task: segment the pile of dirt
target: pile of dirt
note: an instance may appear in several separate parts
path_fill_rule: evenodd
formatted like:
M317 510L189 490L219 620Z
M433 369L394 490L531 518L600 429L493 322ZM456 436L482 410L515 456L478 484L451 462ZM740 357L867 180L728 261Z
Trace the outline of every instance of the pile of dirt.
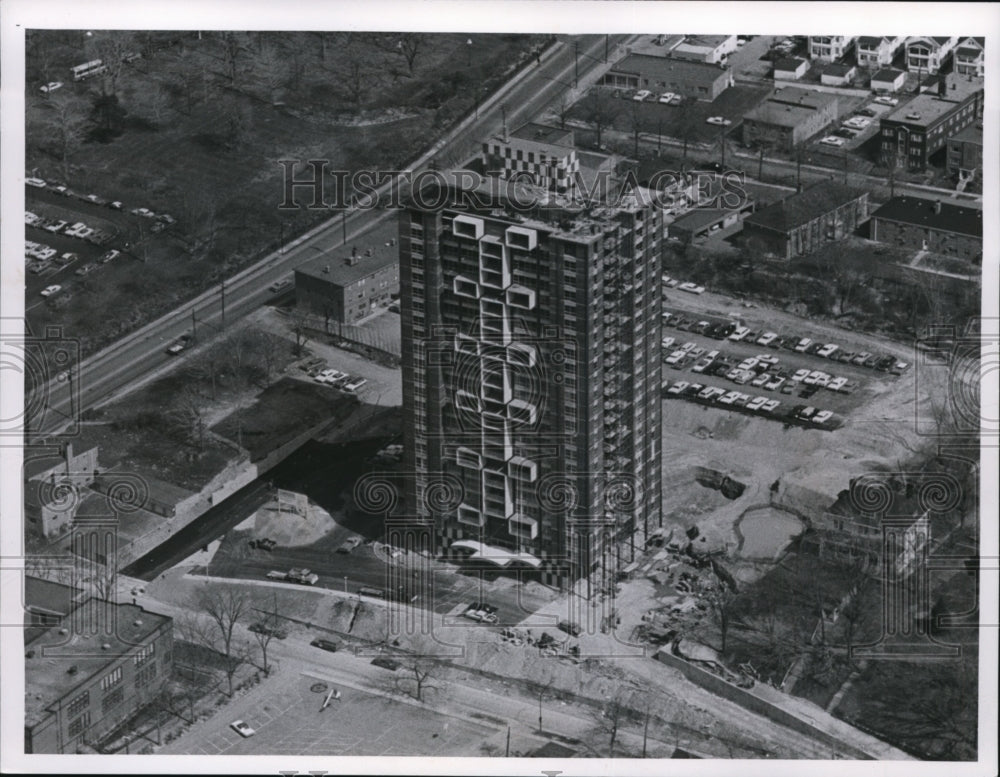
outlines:
M255 513L253 517L254 534L258 537L266 537L274 540L281 546L296 546L312 544L338 526L337 522L323 509L309 502L303 497L299 500L282 499L280 508L277 500L270 502Z

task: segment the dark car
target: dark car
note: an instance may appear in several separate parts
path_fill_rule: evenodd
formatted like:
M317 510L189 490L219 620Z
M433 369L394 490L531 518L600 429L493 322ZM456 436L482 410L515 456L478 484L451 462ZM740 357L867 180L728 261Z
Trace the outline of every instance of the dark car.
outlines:
M873 111L867 108L863 108L855 112L857 115L869 117L875 117L877 114Z
M285 639L288 635L285 631L277 628L271 627L257 621L249 626L249 631L265 635L269 635L277 639L281 640Z
M799 337L792 335L780 339L780 346L788 350L794 350L798 343L800 339Z
M340 648L340 644L332 640L321 638L316 638L310 642L310 645L330 652L336 652Z
M384 657L377 657L371 661L371 664L377 666L387 669L391 671L395 671L400 668L401 664L393 659Z
M845 351L841 351L836 353L833 358L840 363L846 363L852 361L855 355L855 352Z
M856 133L853 133L849 130L843 128L839 128L831 133L835 136L846 139L850 139L854 137Z
M577 624L565 620L559 622L556 627L561 630L577 638L582 632L582 628Z
M876 355L872 355L865 359L862 366L869 368L874 368L878 361L880 357Z
M895 366L896 360L894 356L884 356L875 363L875 368L880 371L887 371Z
M805 350L805 354L815 355L824 347L824 343L820 342L814 342L809 345Z

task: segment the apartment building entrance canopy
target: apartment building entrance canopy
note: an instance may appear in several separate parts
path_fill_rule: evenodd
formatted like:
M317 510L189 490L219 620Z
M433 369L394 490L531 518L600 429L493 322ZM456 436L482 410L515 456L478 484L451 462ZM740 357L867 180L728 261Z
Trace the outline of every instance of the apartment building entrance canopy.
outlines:
M489 546L479 541L462 539L452 543L451 547L457 549L471 550L470 559L486 561L500 567L506 568L512 563L523 563L538 569L541 565L541 560L531 554L523 553L516 553L500 548Z

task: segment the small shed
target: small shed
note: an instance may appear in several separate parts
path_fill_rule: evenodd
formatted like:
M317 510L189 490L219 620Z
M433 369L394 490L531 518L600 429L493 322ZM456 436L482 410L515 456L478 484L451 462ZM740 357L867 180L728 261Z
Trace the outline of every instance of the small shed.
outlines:
M826 66L821 75L821 83L825 85L834 86L844 86L850 84L856 74L857 70L856 66L836 63Z
M905 81L906 75L904 71L892 69L884 69L875 73L872 77L870 86L873 92L883 92L894 93L902 87Z
M775 61L773 78L776 80L799 80L809 69L810 64L808 60L797 58L786 58Z

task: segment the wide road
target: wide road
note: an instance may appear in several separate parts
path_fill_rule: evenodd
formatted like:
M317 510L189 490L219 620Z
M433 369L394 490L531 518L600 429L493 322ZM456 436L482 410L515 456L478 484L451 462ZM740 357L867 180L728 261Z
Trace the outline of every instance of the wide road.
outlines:
M25 420L28 439L56 433L70 426L83 412L176 357L165 355L166 346L192 328L193 317L197 319L197 335L219 332L272 298L268 285L291 274L295 267L343 244L366 232L380 219L392 216L384 211L354 210L338 216L226 281L224 287L213 288L70 369L49 367L28 379L40 395L29 406L41 408ZM432 159L452 160L465 159L478 149L482 140L500 129L505 119L509 128L535 117L571 90L577 77L582 82L607 66L604 62L605 47L612 51L630 36L583 36L565 39L515 83L510 83L485 99L473 114L429 149L411 168L415 172L427 169ZM223 322L223 296L225 301L225 318Z

